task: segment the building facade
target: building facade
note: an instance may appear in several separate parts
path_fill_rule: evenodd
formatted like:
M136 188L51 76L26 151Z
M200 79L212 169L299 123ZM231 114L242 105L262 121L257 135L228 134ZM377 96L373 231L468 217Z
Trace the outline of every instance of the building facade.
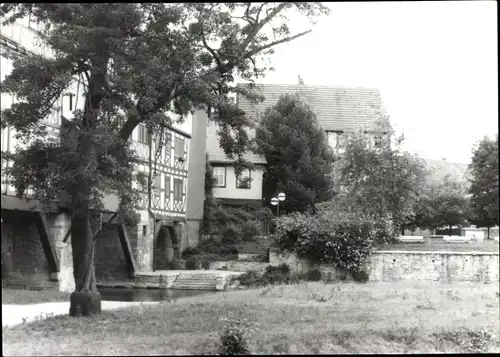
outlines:
M136 271L150 271L173 267L172 262L185 247L196 245L200 238L200 224L203 214L204 181L205 153L207 118L205 111L196 111L181 124L177 124L165 129L161 136L149 134L144 126L140 125L133 131L130 144L142 160L136 169L146 175L148 184L143 186L133 182L133 187L141 191L140 223L130 228L120 224L115 218L118 206L118 197L111 195L104 197L104 211L96 212L98 232L95 253L97 279L123 279L132 277ZM71 291L74 286L72 271L72 257L70 241L71 225L66 199L62 196L51 205L49 210L42 209L41 203L29 197L32 192L27 191L28 199L18 198L3 169L13 164L2 157L1 197L2 201L2 263L3 285L36 286ZM40 55L50 58L54 55L39 39L38 26L27 17L1 28L0 36L1 62L1 80L12 70L12 61L4 56L7 48L28 55ZM83 109L84 99L83 87L76 77L74 83L55 103L55 111L43 121L50 137L60 141L67 134L64 124L73 120L74 111ZM23 143L17 141L14 128L6 127L1 133L2 152L12 152ZM18 98L2 92L1 101L1 110L9 108Z
M327 135L328 142L337 155L342 155L345 150L345 145L349 134L357 130L363 130L368 133L372 133L370 144L376 146L382 145L382 139L373 132L373 124L375 120L385 113L380 91L375 89L319 86L310 86L302 84L288 85L267 84L256 86L256 91L266 99L262 102L256 103L239 94L237 98L238 107L246 112L247 116L256 122L259 122L267 108L271 107L277 103L281 95L297 93L315 112L319 123ZM224 200L253 199L268 200L272 197L262 197L262 175L266 165L265 157L248 153L247 159L261 169L250 173L251 179L250 189L242 189L238 186L238 182L233 170L218 143L215 126L209 126L209 133L207 137L207 151L213 168L216 181L214 196ZM240 87L246 84L239 84Z

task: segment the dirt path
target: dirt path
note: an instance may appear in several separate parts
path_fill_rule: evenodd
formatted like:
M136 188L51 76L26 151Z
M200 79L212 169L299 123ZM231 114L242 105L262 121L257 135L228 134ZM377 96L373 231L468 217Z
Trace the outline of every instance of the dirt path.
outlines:
M29 322L42 318L45 318L51 315L61 315L68 314L70 305L69 302L55 302L51 303L45 303L26 305L2 304L2 327L18 325L24 321ZM133 302L111 301L102 301L102 309L107 310L116 309L143 304L151 304L157 302Z

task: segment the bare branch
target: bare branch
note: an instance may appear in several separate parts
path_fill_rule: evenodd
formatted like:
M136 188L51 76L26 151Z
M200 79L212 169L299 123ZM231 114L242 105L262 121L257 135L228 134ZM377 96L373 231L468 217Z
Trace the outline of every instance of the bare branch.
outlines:
M242 54L244 51L263 27L268 23L282 10L290 3L283 2L275 8L260 22L255 24L254 28L252 29L240 48Z
M272 47L279 44L288 42L305 35L311 32L313 30L307 30L309 31L305 31L293 36L284 38L280 40L269 43L265 45L259 47L251 51L244 55L244 58L247 59L264 50Z

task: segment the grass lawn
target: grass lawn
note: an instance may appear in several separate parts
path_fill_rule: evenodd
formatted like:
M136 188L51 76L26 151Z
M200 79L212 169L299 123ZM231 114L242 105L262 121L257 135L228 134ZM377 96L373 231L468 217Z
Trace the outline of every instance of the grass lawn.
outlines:
M254 354L300 353L392 353L500 351L499 338L499 288L497 284L456 283L452 284L426 283L374 283L360 284L344 282L334 284L304 283L222 293L211 296L196 296L157 304L103 312L99 317L76 319L63 315L3 330L3 355L139 355L212 354L216 352L222 327L221 317L240 313L259 325L249 345Z
M34 304L52 302L68 302L70 298L70 293L55 291L28 290L7 288L2 288L2 304L19 304L17 305Z

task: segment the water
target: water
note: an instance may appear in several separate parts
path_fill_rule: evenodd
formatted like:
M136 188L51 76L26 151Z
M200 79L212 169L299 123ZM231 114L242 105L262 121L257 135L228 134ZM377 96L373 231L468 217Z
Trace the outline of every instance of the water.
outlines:
M216 292L204 290L183 290L161 289L147 289L125 288L118 288L102 287L98 289L104 301L134 301L153 302L174 299L179 299L184 297L193 296L204 294L215 294Z

